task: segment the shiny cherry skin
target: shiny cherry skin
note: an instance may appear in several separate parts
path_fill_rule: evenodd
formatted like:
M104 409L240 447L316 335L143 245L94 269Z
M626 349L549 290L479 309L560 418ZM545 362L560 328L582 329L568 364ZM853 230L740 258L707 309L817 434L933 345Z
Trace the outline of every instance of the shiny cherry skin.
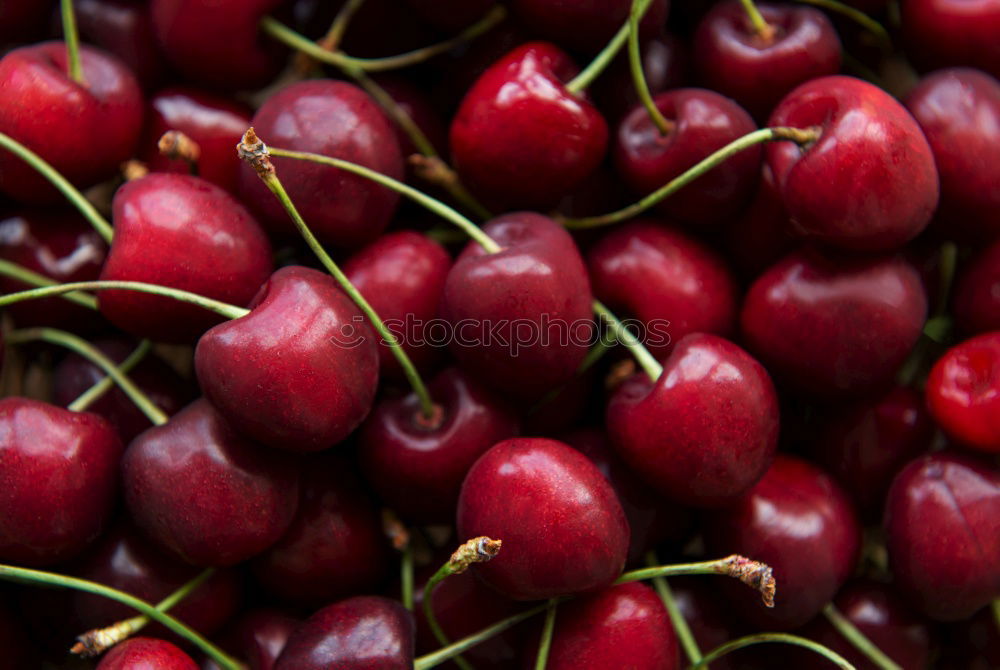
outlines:
M350 595L373 591L385 577L389 562L389 550L376 504L363 488L350 462L338 454L313 456L303 464L302 493L295 519L279 541L252 562L254 575L267 591L286 601L301 603L326 603Z
M852 574L860 549L860 527L846 493L825 473L809 463L780 453L766 474L747 495L731 507L714 512L707 518L704 527L709 554L726 555L734 552L761 561L772 567L775 580L780 584L773 609L765 608L758 594L738 583L724 585L742 615L756 626L788 630L803 624L817 614Z
M73 412L39 401L16 397L0 399L0 507L5 511L0 520L0 560L30 566L46 566L72 558L99 536L111 512L117 487L118 463L122 453L122 443L109 423L95 414Z
M973 238L990 239L1000 233L1000 197L994 185L1000 181L1000 81L982 72L967 68L953 68L934 72L924 77L903 101L919 123L933 151L941 183L940 205L936 217L951 230L956 229Z
M531 212L518 212L494 218L483 227L484 232L502 247L501 251L488 255L477 242L469 242L448 274L442 299L440 314L455 328L450 350L466 372L495 388L521 397L536 398L572 379L589 346L593 331L590 285L582 258L573 240L563 227L551 219Z
M645 195L659 188L717 150L757 128L750 115L732 100L712 91L694 88L681 88L661 93L653 98L655 105L673 126L665 136L653 123L642 105L634 107L619 125L615 142L614 158L617 171L629 187L638 194ZM755 145L737 154L658 204L657 209L672 219L699 225L717 223L737 213L751 197L759 172L761 149Z
M795 231L803 238L854 251L875 251L896 249L925 229L939 201L939 181L933 153L919 126L902 105L880 88L849 76L818 77L794 89L775 108L767 125L819 129L820 137L805 148L789 141L771 143L766 150L767 160L773 172Z
M1000 595L1000 473L994 465L954 453L938 452L921 457L906 467L894 480L887 499L885 516L886 544L896 586L919 611L936 620L953 621L966 618Z
M839 73L841 59L841 44L834 27L823 12L809 7L756 3L758 10L774 32L772 39L765 39L753 30L745 10L736 0L716 4L702 19L693 37L693 60L697 64L702 83L708 88L734 99L756 118L764 120L782 97L798 85L815 78Z
M296 461L283 454L267 450L236 433L205 399L198 399L163 425L150 429L132 441L122 458L121 467L123 492L130 514L142 531L159 545L195 566L230 566L257 555L278 541L293 520L298 503L299 475Z
M198 666L193 659L172 643L160 639L145 637L135 637L124 641L115 646L103 656L95 670L147 670L152 667L161 670L198 670Z
M142 94L132 73L116 58L98 49L81 45L80 56L85 86L72 81L67 74L65 44L60 41L43 43L9 51L0 61L0 130L38 154L70 181L81 188L91 186L116 173L120 164L131 156L141 130L143 119ZM33 203L62 202L64 196L30 166L12 153L3 150L0 154L0 191L20 202Z
M274 666L274 670L324 670L335 667L339 670L412 670L414 657L414 624L412 616L399 602L376 596L359 596L327 606L311 616L293 632Z
M628 523L612 487L590 460L564 443L542 438L514 438L499 443L486 452L472 467L463 484L457 511L458 537L470 538L484 535L504 541L501 553L488 563L476 564L473 568L485 582L505 595L516 600L535 600L600 589L609 585L620 573L625 562L629 541Z
M746 294L741 313L741 326L747 348L761 360L778 381L814 394L829 396L876 390L886 387L919 338L927 313L927 299L918 273L910 264L898 257L844 258L810 249L804 249L788 255L758 277Z
M348 160L396 179L403 178L403 163L393 126L376 103L363 90L349 83L329 80L312 80L289 85L268 98L255 114L252 123L259 137L268 144L286 149L311 152ZM322 241L338 247L355 248L376 240L395 212L399 195L362 177L330 167L310 162L283 158L271 158L289 195L315 235ZM241 195L260 213L273 231L297 235L294 225L282 206L249 165L242 165L239 177Z
M778 444L779 414L777 396L766 370L740 347L718 336L698 333L683 338L664 362L663 372L654 383L644 373L635 375L618 387L607 406L606 423L609 436L618 454L648 483L662 495L694 507L716 507L733 503L750 490L769 468Z
M239 306L247 305L272 271L271 247L264 232L245 208L227 192L199 178L185 175L153 173L125 184L116 192L113 202L115 235L99 279L140 281L180 289ZM101 313L111 322L133 335L166 342L190 343L224 318L203 308L168 298L132 291L102 291L97 298Z
M275 448L304 453L330 448L351 433L367 415L373 403L378 380L378 356L375 336L365 323L359 310L329 275L305 267L289 266L275 272L254 298L249 315L211 328L199 341L195 353L195 369L204 394L234 428L250 438Z
M385 398L376 405L360 431L360 457L367 477L383 501L405 519L422 523L451 522L462 483L468 471L478 458L497 442L517 435L519 422L512 409L470 377L456 368L448 368L437 375L429 385L429 391L437 406L436 416L424 417L415 394Z
M580 2L564 2L560 0L515 0L511 3L514 14L527 28L560 46L575 52L594 53L600 51L628 19L631 6L631 0L587 0ZM642 37L652 37L659 33L665 23L669 8L670 0L653 0L640 22L640 33Z
M140 152L149 169L155 172L189 173L189 165L181 159L173 160L161 154L157 146L160 137L169 130L180 131L199 144L200 154L197 164L198 176L232 193L237 193L240 162L235 155L234 148L250 125L251 113L245 106L229 99L194 88L175 86L158 91L150 98L146 129Z
M907 54L914 63L925 69L930 69L948 66L969 66L984 70L996 77L1000 77L1000 45L996 39L1000 26L1000 4L995 0L908 0L901 4L901 26Z
M130 67L140 85L147 90L160 84L167 75L168 65L156 42L148 4L132 2L128 0L78 0L73 4L81 38L102 48L113 54Z
M970 334L976 334L1000 330L1000 238L981 250L960 269L956 282L953 297L953 311L956 323L963 332Z
M585 97L576 96L565 89L565 83L578 73L578 69L568 56L552 44L531 41L513 50L486 70L467 92L450 126L450 144L454 165L463 182L475 193L497 209L532 208L553 205L596 169L604 156L608 138L607 123Z
M652 220L639 220L617 227L591 247L586 256L594 295L620 317L635 316L644 324L646 331L644 343L655 356L665 356L675 343L690 333L703 332L729 336L733 333L737 312L738 288L723 260L710 248L683 233Z
M440 356L440 346L428 341L427 324L437 318L438 308L451 262L450 256L440 244L417 232L404 230L383 235L351 256L343 265L345 275L364 297L398 340L415 365L422 371L427 371ZM392 379L402 381L405 377L388 344L380 341L379 352L380 373Z
M927 380L926 393L928 407L932 416L941 428L964 446L989 453L1000 453L1000 330L976 336L949 349L934 365Z

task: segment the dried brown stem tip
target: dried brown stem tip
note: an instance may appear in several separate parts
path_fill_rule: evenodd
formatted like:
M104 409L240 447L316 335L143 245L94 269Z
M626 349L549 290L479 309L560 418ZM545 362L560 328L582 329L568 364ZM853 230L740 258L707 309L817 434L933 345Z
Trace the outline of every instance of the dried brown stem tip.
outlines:
M382 521L383 531L390 541L394 549L398 551L404 550L410 543L410 535L405 526L394 512L387 508L383 508L382 513Z
M146 164L140 161L132 159L121 164L121 172L126 181L132 181L144 177L149 173L149 169Z
M634 359L629 358L613 364L604 381L605 389L610 392L615 390L626 380L635 374L637 368Z
M161 154L171 159L178 159L183 160L189 163L195 163L199 160L201 152L198 143L182 132L174 130L169 130L162 135L158 142L158 148Z
M723 560L724 574L737 579L756 590L761 594L764 604L769 608L774 607L774 601L776 586L771 567L763 563L735 554Z
M266 146L257 136L252 126L245 133L240 143L237 144L237 152L240 159L245 161L255 169L259 176L264 177L271 174L274 174L275 170L269 158L269 153Z
M465 571L474 563L488 562L498 554L502 545L502 541L498 539L495 540L485 536L481 536L469 540L458 548L452 555L448 564L452 574L459 574Z
M135 619L128 619L104 628L91 630L77 637L78 642L71 648L70 653L86 658L95 657L128 638L137 630L134 623Z
M420 154L412 154L407 159L409 165L413 168L416 175L432 184L446 188L459 182L456 174L439 156L427 156Z

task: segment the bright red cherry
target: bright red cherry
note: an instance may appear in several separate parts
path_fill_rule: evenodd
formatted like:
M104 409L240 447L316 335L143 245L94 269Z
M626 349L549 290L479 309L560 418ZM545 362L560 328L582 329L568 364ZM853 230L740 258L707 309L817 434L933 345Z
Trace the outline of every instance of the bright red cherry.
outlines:
M971 338L948 350L935 364L927 380L926 393L929 410L936 421L948 434L966 446L990 453L1000 453L1000 332L991 332Z
M1000 45L996 39L1000 26L1000 3L995 0L906 0L900 4L902 30L908 56L922 68L931 69L946 66L970 66L982 69L1000 78Z
M159 670L198 670L198 666L193 659L176 646L163 640L145 637L136 637L121 642L106 653L95 670L148 670L152 668Z
M514 0L511 4L516 17L531 30L569 50L591 53L601 50L629 18L631 0L588 0L572 2L561 0ZM665 24L670 0L653 0L640 22L640 34L644 37L656 36Z
M953 309L956 323L965 333L976 334L991 331L1000 331L1000 238L998 240L979 252L963 265L956 280L953 298Z

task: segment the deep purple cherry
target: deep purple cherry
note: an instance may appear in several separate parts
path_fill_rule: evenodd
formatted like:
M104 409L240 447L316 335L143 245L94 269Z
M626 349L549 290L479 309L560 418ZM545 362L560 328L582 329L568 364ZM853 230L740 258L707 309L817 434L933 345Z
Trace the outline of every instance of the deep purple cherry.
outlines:
M118 644L105 654L95 670L147 670L151 668L158 670L198 670L198 666L193 659L172 643L160 639L145 637L135 637Z
M248 660L250 670L273 670L276 661L294 630L300 625L301 621L279 610L259 608L248 611L235 622L226 638L236 657ZM202 670L220 670L214 662L207 660L203 665Z

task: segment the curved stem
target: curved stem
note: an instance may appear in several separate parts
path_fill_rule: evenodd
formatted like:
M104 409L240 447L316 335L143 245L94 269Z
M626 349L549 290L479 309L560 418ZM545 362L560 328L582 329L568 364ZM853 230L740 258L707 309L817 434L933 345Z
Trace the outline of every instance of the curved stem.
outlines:
M675 124L665 118L656 105L651 95L644 73L640 50L638 34L639 30L639 14L646 9L640 7L644 0L634 0L630 14L628 35L629 43L628 53L630 70L636 92L650 119L663 136L672 131ZM648 7L649 0L645 0Z
M26 300L46 298L81 290L131 290L171 298L204 308L230 319L240 318L250 313L250 310L181 290L158 285L131 281L83 281L56 285L22 291L0 296L0 308L5 306Z
M597 216L578 218L561 218L564 225L571 229L581 229L598 227L626 220L641 214L727 160L732 156L755 145L773 141L792 141L802 145L816 141L820 135L819 129L803 129L784 127L775 127L756 130L733 141L713 153L680 175L636 203L615 212Z
M609 327L617 340L628 348L636 360L640 364L652 381L656 381L662 372L662 366L650 352L645 347L604 304L595 299L593 303L593 310Z
M880 23L858 9L836 0L795 0L798 2L822 8L840 14L859 25L866 30L873 34L879 43L880 48L887 52L891 52L893 48L889 33Z
M113 236L113 229L111 225L86 198L82 193L46 161L30 149L5 133L0 132L0 146L12 152L26 162L57 188L77 209L81 213L104 240L110 244Z
M46 342L64 347L78 354L101 369L111 378L154 425L164 425L170 418L152 402L147 395L126 376L119 371L115 363L89 342L71 333L53 328L40 327L12 331L7 336L7 342L13 344L37 341Z
M323 48L329 51L333 51L337 49L350 22L354 16L364 3L365 0L348 0L337 13L327 33L318 43Z
M553 634L558 603L558 598L554 598L549 600L538 649L534 666L534 670L545 670L550 652Z
M832 602L824 607L823 614L832 626L856 649L860 652L874 665L882 670L903 670L901 666L896 663L883 652L850 621L839 612Z
M632 570L621 575L613 584L619 584L661 577L702 574L718 574L732 577L753 588L761 594L764 604L768 607L774 607L775 583L772 570L767 564L734 554L721 559L692 563L668 565Z
M390 94L362 70L357 68L343 68L344 72L350 76L377 102L393 121L407 136L421 154L425 156L436 156L437 152L431 142L402 106L398 104Z
M449 660L457 658L459 654L495 636L529 618L544 611L550 606L546 603L534 607L518 614L511 616L438 650L415 659L413 670L427 670Z
M760 38L766 42L770 42L774 37L774 28L768 24L752 0L739 0L751 24L753 30Z
M686 655L691 663L697 663L701 660L702 655L692 632L678 606L674 598L671 590L665 578L661 576L652 577L653 585L669 615L676 634ZM660 564L655 552L651 551L646 556L646 562L648 567L655 567Z
M86 85L80 58L79 37L76 22L74 9L72 0L61 0L61 18L67 53L67 69L69 78L81 85Z
M49 287L60 285L55 280L8 261L0 259L0 275L6 276L36 287ZM98 310L97 297L84 293L75 292L63 294L62 298L86 308Z
M565 86L566 90L574 94L578 95L588 87L611 63L624 45L627 39L630 39L630 32L638 28L631 28L631 19L626 21L603 49L588 65L569 82ZM633 12L635 12L637 4L642 6L637 10L639 19L643 16L653 0L636 0L633 4Z
M857 670L854 666L841 656L832 650L811 640L794 635L783 633L759 633L739 638L721 645L704 656L701 661L690 666L690 670L697 670L705 667L710 663L733 651L757 644L773 642L795 645L809 649L823 656L843 670Z
M8 581L31 584L41 584L86 592L105 597L127 605L166 627L183 638L189 641L210 657L224 670L244 670L242 665L188 626L166 613L158 611L154 606L129 594L111 588L95 582L58 574L6 565L0 565L0 579Z
M66 408L72 411L79 412L86 411L89 406L101 397L114 385L115 381L111 376L107 375L81 394L71 403ZM152 349L152 343L148 340L143 340L136 348L116 369L124 376L133 369Z

